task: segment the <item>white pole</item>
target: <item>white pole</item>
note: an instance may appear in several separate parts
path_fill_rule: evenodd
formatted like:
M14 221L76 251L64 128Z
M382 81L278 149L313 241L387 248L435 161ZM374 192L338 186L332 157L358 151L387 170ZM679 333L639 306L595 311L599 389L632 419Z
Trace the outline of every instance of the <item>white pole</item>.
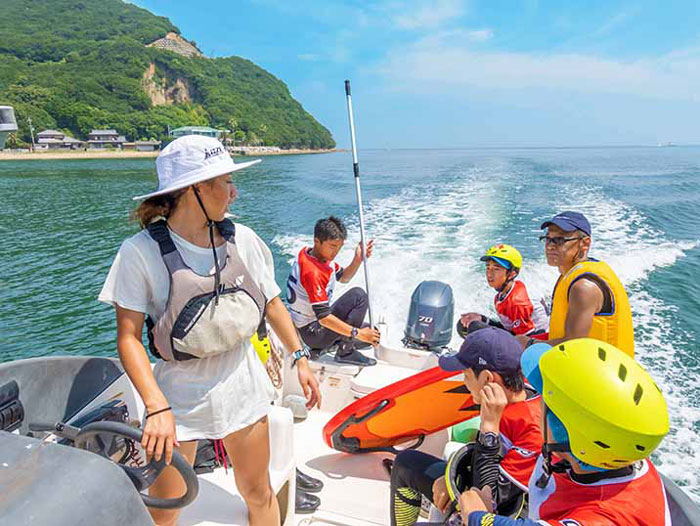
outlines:
M366 250L364 221L360 181L359 166L357 153L353 113L351 95L350 80L345 80L345 87L347 102L351 140L351 144L353 161L353 170L355 181L356 190L359 214L362 254L367 296L368 296L368 310L370 326L374 327L370 295L370 283L368 265L366 255Z

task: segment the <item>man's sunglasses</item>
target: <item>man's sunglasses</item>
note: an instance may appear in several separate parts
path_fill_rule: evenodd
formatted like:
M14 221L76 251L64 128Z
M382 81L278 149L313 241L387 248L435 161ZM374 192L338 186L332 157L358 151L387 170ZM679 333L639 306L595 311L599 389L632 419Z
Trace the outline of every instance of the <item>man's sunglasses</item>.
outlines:
M561 247L566 243L570 241L583 239L583 236L569 237L569 238L558 236L554 237L550 237L546 235L541 235L543 236L539 236L539 240L546 245L552 244L556 247Z

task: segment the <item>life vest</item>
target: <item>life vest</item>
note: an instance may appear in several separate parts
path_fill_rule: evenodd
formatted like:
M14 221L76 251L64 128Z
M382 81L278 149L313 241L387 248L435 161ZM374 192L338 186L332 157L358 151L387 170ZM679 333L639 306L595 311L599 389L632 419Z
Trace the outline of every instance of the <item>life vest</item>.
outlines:
M209 357L228 351L236 350L249 343L251 338L257 331L260 338L265 336L265 314L266 298L247 270L238 252L235 242L235 226L228 218L215 224L221 235L226 241L226 259L220 271L219 294L215 290L215 276L201 276L187 266L172 239L165 219L150 224L147 228L149 235L158 243L160 252L170 277L170 289L165 311L157 321L147 317L149 346L152 353L163 360L175 360L179 361Z
M549 339L557 339L565 337L565 323L569 305L569 291L574 282L583 277L590 279L607 289L609 295L601 312L595 314L588 337L604 341L613 345L634 358L634 340L632 319L628 296L621 282L609 265L604 262L591 259L577 264L566 274L558 279L553 293L552 308L549 327Z

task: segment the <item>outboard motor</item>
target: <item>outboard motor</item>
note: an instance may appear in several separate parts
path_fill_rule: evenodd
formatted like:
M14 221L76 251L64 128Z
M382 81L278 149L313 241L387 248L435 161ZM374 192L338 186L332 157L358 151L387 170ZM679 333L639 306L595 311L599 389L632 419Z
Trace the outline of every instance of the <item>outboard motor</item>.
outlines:
M414 291L411 298L411 303L403 343L406 347L430 350L434 352L441 352L449 343L452 337L454 310L454 299L452 289L448 284L437 281L422 281Z

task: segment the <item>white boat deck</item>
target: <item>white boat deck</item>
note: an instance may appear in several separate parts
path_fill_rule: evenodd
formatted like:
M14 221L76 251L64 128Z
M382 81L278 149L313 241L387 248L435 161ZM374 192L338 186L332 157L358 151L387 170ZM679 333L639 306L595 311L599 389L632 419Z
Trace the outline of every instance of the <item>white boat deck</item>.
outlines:
M296 465L306 473L324 482L324 489L318 495L321 499L321 507L304 522L303 515L296 515L295 524L328 524L354 526L377 525L389 525L389 513L390 496L389 477L381 462L382 458L393 458L394 454L379 452L357 455L341 453L327 446L323 440L322 431L324 425L332 415L318 411L310 413L306 421L295 424L294 438ZM448 432L444 431L427 437L420 449L438 456L442 455L444 447L448 440Z
M374 453L359 455L350 455L336 451L325 444L322 435L322 428L332 415L318 411L312 411L305 421L295 424L294 439L296 465L304 472L323 481L324 489L318 494L321 499L321 506L313 516L314 520L305 524L312 524L325 516L345 521L337 524L348 524L347 519L355 520L357 525L388 525L389 478L381 464L381 459L393 457L388 453ZM297 514L297 524L304 524L299 519L304 517Z

